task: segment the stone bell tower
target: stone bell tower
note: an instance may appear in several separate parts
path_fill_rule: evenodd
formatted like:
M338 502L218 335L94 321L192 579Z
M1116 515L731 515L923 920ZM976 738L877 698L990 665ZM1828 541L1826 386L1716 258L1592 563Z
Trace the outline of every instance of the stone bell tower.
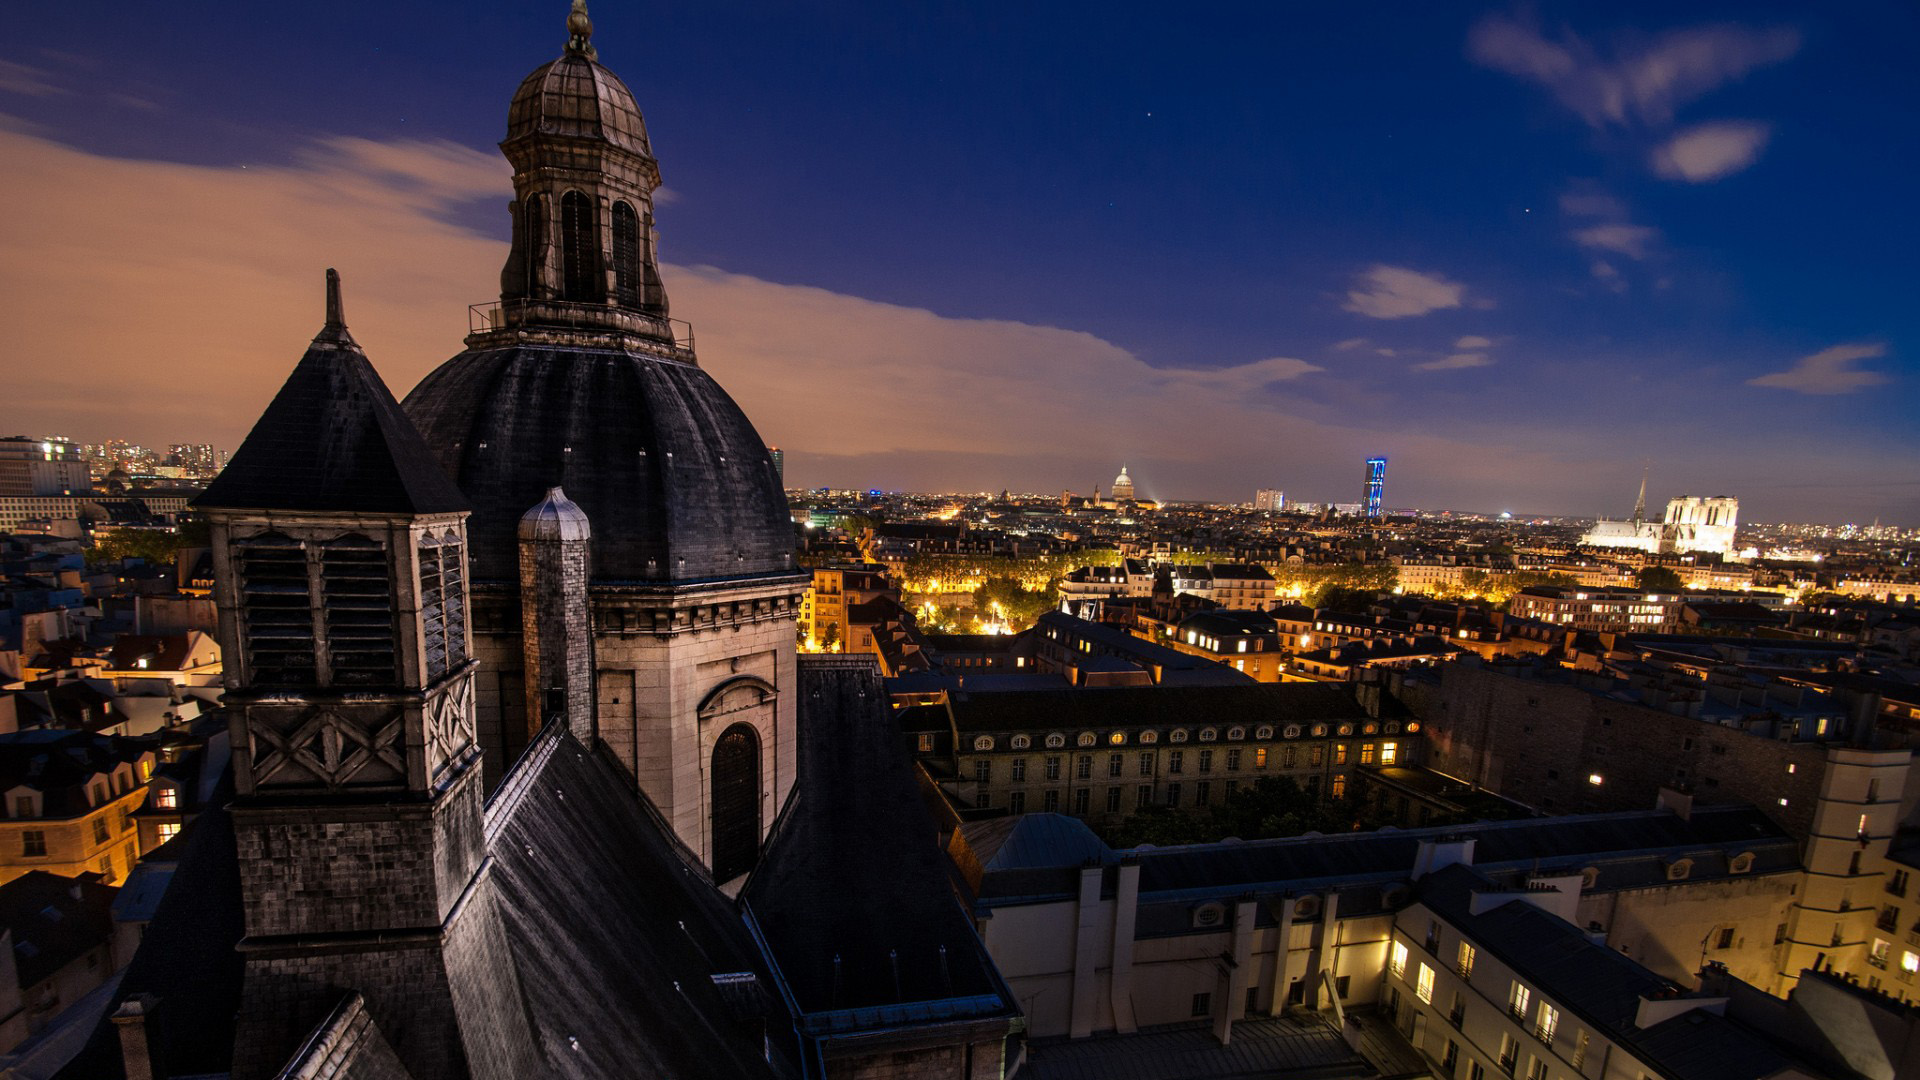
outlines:
M229 464L194 505L210 522L236 786L232 817L241 873L246 969L233 1072L237 1080L272 1075L351 987L414 1077L513 1076L529 1046L506 942L489 883L467 617L466 500L440 468L344 326L337 274L328 270L326 324ZM464 1025L498 1045L473 1047L461 1040L461 1019L492 1011L506 1024Z

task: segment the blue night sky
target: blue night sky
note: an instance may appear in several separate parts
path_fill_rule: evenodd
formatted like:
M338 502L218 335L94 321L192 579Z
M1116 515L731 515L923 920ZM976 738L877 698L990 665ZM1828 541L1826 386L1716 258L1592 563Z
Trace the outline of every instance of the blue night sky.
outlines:
M1745 519L1920 523L1920 327L1913 175L1920 170L1920 16L1911 4L1168 5L635 4L598 0L594 43L643 108L669 191L658 212L674 312L695 322L703 361L787 455L790 483L922 489L1090 490L1126 465L1149 497L1246 500L1261 486L1311 501L1357 499L1363 456L1389 455L1389 504L1531 513L1624 514L1647 463L1651 495L1736 494ZM341 266L356 334L398 394L460 347L465 307L496 292L510 190L495 144L513 87L564 43L565 2L289 5L13 4L0 17L0 183L15 211L0 223L0 360L21 432L236 444L317 326L319 269Z

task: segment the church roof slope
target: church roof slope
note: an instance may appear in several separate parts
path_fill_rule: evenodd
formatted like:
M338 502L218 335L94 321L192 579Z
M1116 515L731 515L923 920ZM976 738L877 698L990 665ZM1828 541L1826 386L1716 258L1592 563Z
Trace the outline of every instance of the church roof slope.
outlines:
M796 791L764 860L749 879L744 898L803 1014L872 1009L878 1021L893 1007L951 1007L957 1016L1000 1016L1016 1012L954 894L950 868L891 725L884 688L871 664L834 658L802 662L799 681L802 731Z
M194 507L302 511L352 511L387 514L429 514L464 511L469 506L339 318L338 277L329 270L329 320L221 473L193 503Z
M495 864L492 879L518 976L549 1076L574 1080L637 1076L748 1078L792 1075L784 1054L791 1024L766 978L757 949L737 912L675 846L668 828L635 793L603 751L589 751L557 724L549 726L505 779L487 807L488 848Z

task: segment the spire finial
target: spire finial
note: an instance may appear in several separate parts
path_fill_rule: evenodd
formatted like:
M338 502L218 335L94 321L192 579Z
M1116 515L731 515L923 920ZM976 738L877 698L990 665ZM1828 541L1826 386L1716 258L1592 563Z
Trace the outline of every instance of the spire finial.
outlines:
M589 43L593 32L593 25L589 16L585 0L573 0L567 23L570 37L566 49L569 54L580 55L590 60L597 59L597 50Z
M325 273L326 289L326 315L325 328L330 329L345 329L340 276L335 268L328 268Z

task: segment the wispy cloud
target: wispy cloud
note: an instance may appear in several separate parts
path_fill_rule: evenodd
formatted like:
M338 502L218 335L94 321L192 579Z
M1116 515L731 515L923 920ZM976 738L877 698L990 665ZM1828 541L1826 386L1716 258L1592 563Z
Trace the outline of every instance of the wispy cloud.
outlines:
M1710 182L1745 169L1758 159L1770 136L1770 125L1753 121L1722 121L1698 125L1681 132L1654 150L1651 159L1654 171L1662 177L1698 183Z
M1493 342L1489 338L1477 335L1468 335L1458 338L1454 344L1455 349L1462 350L1483 349L1491 346Z
M35 97L44 97L65 94L67 90L53 82L51 73L43 69L10 61L0 60L0 91Z
M185 414L206 417L205 440L234 446L291 368L320 321L319 271L332 265L343 272L353 332L397 394L461 348L466 305L494 295L507 248L450 212L478 194L497 200L509 188L508 165L494 154L443 143L328 140L276 166L228 167L110 158L0 128L0 189L37 209L0 230L0 296L10 317L1 368L11 409L45 429L163 440ZM1437 461L1484 457L1483 446L1405 429L1381 416L1352 421L1301 415L1314 405L1297 387L1319 376L1317 363L1279 354L1218 367L1157 367L1115 342L1081 330L996 319L969 319L701 266L663 266L676 314L695 320L703 359L769 440L788 448L790 476L945 490L993 476L1058 485L1110 473L1123 452L1142 476L1151 457L1153 472L1198 493L1227 483L1220 462L1269 462L1276 432L1334 463L1387 448ZM187 335L210 319L220 327L162 365L145 361L154 333ZM875 415L910 418L898 424L815 425L807 417L833 414L856 397ZM116 390L112 410L71 376L78 369ZM1112 416L1162 416L1151 435L1114 427ZM1232 487L1254 484L1267 466L1248 464ZM970 387L965 395L942 395L936 385L951 378ZM1087 403L1063 414L1060 400Z
M1587 186L1562 194L1559 201L1562 212L1571 217L1590 217L1620 219L1628 216L1628 209L1622 201L1611 195Z
M1371 343L1368 338L1362 337L1355 337L1336 342L1331 348L1336 351L1353 351L1367 346Z
M1346 310L1377 319L1392 319L1424 315L1433 311L1461 307L1466 290L1465 286L1438 275L1388 265L1376 265L1359 276L1342 307Z
M1442 358L1413 365L1411 370L1420 371L1434 371L1455 370L1488 366L1494 363L1493 359L1482 353L1456 353Z
M1651 227L1627 223L1609 223L1578 229L1571 235L1580 246L1593 250L1608 251L1638 260L1646 258L1651 248L1660 238L1660 231Z
M1810 395L1834 395L1850 393L1890 381L1886 374L1855 367L1858 361L1884 356L1888 350L1881 344L1851 344L1834 346L1801 358L1790 368L1748 380L1750 385L1779 388Z
M1784 27L1760 29L1731 25L1712 25L1673 31L1624 44L1603 54L1601 49L1566 29L1552 39L1535 26L1502 15L1490 15L1475 25L1468 37L1468 53L1478 63L1541 84L1562 104L1594 128L1642 125L1658 128L1671 124L1676 109L1756 69L1791 58L1802 44L1799 31Z

